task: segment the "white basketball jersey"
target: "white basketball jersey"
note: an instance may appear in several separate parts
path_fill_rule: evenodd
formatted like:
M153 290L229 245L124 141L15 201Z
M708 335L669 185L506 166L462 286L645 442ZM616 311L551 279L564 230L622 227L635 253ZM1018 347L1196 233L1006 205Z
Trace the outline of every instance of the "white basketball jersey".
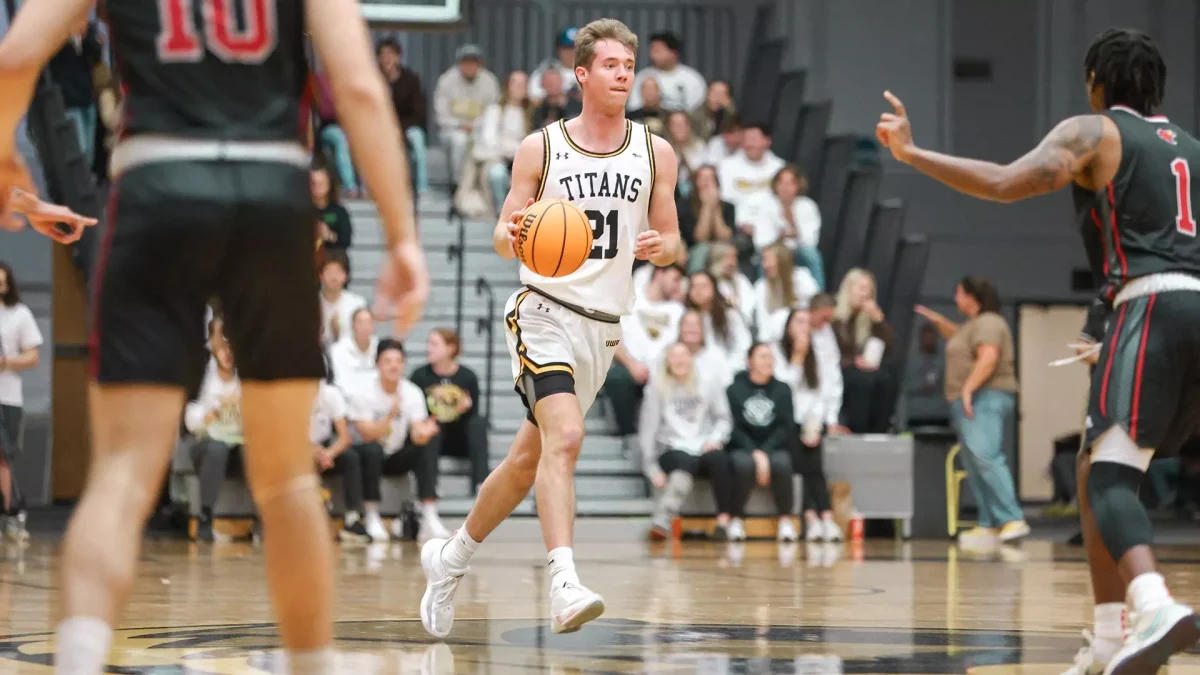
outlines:
M543 291L554 299L588 310L620 316L630 313L633 301L632 270L636 237L648 227L648 210L655 174L651 137L644 125L627 121L625 141L615 152L602 154L581 149L569 136L562 120L543 129L544 159L542 179L536 199L562 198L576 204L588 215L593 232L593 247L589 259L574 273L558 278L540 276L522 265L520 272L521 283Z

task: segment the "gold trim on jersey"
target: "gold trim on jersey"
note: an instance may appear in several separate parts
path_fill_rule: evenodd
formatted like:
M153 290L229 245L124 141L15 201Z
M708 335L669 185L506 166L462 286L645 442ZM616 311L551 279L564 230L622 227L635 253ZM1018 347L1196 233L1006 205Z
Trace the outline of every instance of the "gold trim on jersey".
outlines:
M547 129L543 128L541 132L543 139L543 166L535 199L535 201L541 201L549 173L549 166L551 158L551 148L549 136Z
M571 366L565 363L537 364L527 356L527 349L522 339L519 323L519 309L522 303L533 291L528 288L519 293L514 303L514 308L505 318L507 329L516 337L517 349L517 357L521 367L520 373L513 379L518 382L527 373L534 375L539 375L550 372L564 372L573 377L574 373Z
M644 127L645 132L650 171L650 180L649 182L651 199L653 196L656 175L656 171L655 154L652 134L648 126Z
M632 135L632 122L626 119L626 134L623 144L615 151L608 153L595 153L587 150L581 147L574 142L569 135L565 127L565 120L559 120L559 126L560 130L567 144L574 150L585 156L595 158L608 158L617 156L624 152L628 147L631 141Z

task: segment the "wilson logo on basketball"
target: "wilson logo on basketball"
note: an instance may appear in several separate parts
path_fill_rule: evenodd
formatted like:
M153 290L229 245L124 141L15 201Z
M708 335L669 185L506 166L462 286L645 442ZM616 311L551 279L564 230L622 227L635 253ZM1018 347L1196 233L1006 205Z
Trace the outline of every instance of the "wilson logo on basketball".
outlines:
M1170 129L1157 129L1156 132L1159 137L1166 142L1177 146L1177 135L1175 131Z
M523 259L525 256L525 244L530 237L529 232L530 228L537 218L537 214L529 213L524 218L517 236L517 257Z

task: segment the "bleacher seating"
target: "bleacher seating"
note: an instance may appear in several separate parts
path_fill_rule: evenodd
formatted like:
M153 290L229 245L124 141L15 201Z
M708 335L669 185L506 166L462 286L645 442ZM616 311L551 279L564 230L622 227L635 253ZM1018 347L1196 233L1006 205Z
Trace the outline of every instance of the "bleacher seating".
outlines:
M884 200L874 206L867 241L866 268L875 277L877 285L877 301L881 307L890 307L895 268L904 225L905 207L901 200Z
M803 104L807 75L806 71L794 71L781 74L778 79L777 92L769 121L773 136L772 151L786 161L794 163L796 146L803 121L798 112Z
M863 265L866 258L870 221L882 176L881 170L877 167L853 168L848 176L838 220L832 224L839 230L833 259L826 258L826 263L831 279L840 280L850 269Z

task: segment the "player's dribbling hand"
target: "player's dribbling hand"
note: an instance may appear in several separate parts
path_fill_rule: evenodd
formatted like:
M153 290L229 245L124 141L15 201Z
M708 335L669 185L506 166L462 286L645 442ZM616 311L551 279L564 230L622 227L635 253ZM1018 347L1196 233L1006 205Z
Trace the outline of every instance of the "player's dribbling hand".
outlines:
M420 317L428 297L430 283L423 250L416 242L407 242L391 248L379 276L375 296L374 314L378 317L391 317L394 322L394 333L397 338L403 339Z
M656 230L648 230L639 234L636 241L634 252L635 258L639 260L651 260L656 257L660 256L663 252L664 248L660 233Z
M515 211L511 214L507 225L510 248L515 258L517 254L516 244L521 222L527 209L535 203L534 199L530 197L522 209Z
M893 106L894 113L882 113L876 129L876 135L881 144L890 149L893 155L897 160L907 163L909 155L914 146L912 137L911 128L905 107L898 97L886 90L883 97Z

